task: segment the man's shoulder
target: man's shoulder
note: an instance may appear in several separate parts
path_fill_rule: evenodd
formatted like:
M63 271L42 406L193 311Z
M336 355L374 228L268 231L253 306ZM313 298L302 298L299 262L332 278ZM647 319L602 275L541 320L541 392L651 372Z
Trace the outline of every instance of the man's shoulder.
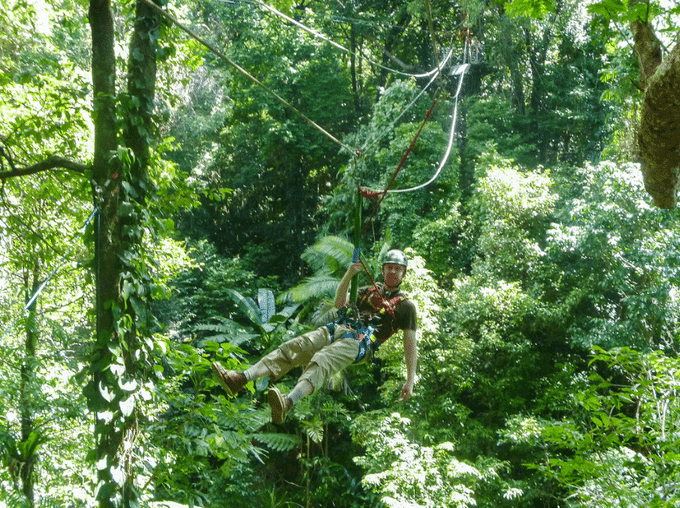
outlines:
M398 303L397 304L398 306L402 306L407 310L415 312L417 309L416 303L412 300L406 295L402 293L398 296L402 297Z

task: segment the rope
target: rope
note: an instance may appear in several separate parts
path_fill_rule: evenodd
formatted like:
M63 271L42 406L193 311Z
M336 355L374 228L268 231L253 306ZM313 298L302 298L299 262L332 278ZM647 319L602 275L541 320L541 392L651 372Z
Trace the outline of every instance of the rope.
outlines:
M376 214L381 204L389 189L394 182L398 174L405 162L426 123L431 115L436 102L436 98L432 104L430 109L427 112L425 118L410 145L404 154L390 181L385 190L380 193L382 195L369 219L363 227L361 235L365 233Z
M331 140L352 154L359 154L358 150L347 146L323 128L269 88L256 78L230 59L216 48L179 22L179 21L160 7L150 0L144 0L145 3L171 22L176 26L227 63L248 79L260 87L287 107Z
M361 235L365 233L375 215L376 215L382 201L388 192L394 192L392 193L414 191L423 188L436 180L447 161L452 148L457 120L458 103L465 74L470 64L463 64L456 93L452 123L447 149L438 169L433 177L427 182L416 187L406 189L390 190L390 188L422 130L434 107L436 100L434 101L430 110L428 110L426 117L414 139L404 155L390 182L384 191L374 191L364 188L358 188L361 195L370 199L379 199L379 200L371 216L364 226ZM375 288L379 290L378 286L361 258L359 258L364 270L371 280Z
M80 232L74 239L67 251L61 258L57 265L35 292L18 315L0 337L0 342L12 330L18 321L36 300L43 290L51 280L61 266L61 265L70 253L76 243L83 234L95 215L99 212L96 207L82 227Z
M421 189L427 186L436 180L439 176L443 168L446 164L449 156L451 152L455 135L455 131L457 120L458 105L459 97L465 73L470 64L464 64L461 73L457 91L455 97L455 101L452 122L447 149L439 166L433 177L428 181L422 184L412 188L391 190L387 192L396 193L410 192Z

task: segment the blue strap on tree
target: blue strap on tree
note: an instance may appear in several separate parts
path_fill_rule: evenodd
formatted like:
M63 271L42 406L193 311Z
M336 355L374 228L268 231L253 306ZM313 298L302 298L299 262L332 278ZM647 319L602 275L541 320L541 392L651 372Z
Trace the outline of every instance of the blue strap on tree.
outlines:
M358 247L354 248L352 259L352 263L354 264L359 262L360 249L361 248Z

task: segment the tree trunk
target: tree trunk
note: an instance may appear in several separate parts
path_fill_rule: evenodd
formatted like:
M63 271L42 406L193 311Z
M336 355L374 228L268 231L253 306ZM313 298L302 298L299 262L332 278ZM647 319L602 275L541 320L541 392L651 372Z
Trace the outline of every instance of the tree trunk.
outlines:
M662 61L661 45L650 25L645 21L638 19L630 24L635 40L634 48L640 65L641 83L644 90L644 97L641 113L641 121L638 132L638 145L641 164L646 189L653 198L656 205L662 208L673 209L677 203L678 172L680 168L680 45L676 44L667 57Z
M114 476L120 467L116 458L121 447L124 429L108 415L110 411L117 412L111 405L112 400L103 395L109 393L106 371L111 362L110 343L115 343L117 338L114 332L115 319L111 302L119 301L119 286L117 282L121 271L121 225L116 214L119 206L121 176L117 159L110 156L118 150L118 138L115 118L116 72L114 49L114 19L110 0L90 0L89 17L92 33L92 67L94 106L94 155L92 167L92 182L95 204L98 208L96 243L96 341L91 360L91 383L86 390L89 408L96 414L94 432L97 462L97 482L96 497L101 508L112 508L119 504L120 496Z
M646 90L641 112L641 121L638 133L638 146L640 150L641 164L646 188L657 206L670 209L675 207L677 203L678 171L680 167L680 46L676 45L670 55L649 79L649 84Z
M356 40L356 29L354 23L351 23L350 28L350 56L351 78L354 101L355 113L360 114L360 108L358 84L357 79L356 56L357 49Z
M147 171L149 156L149 143L153 135L154 128L152 118L154 106L156 75L156 41L158 37L158 14L143 0L137 0L135 26L131 42L128 69L128 94L137 100L131 101L130 111L126 118L126 126L124 136L126 146L132 150L135 156L131 181L139 184L139 192L138 201L144 205L145 184L148 180Z
M503 61L507 67L510 75L512 90L512 105L517 115L522 116L526 116L526 98L524 89L523 76L521 69L520 61L522 55L517 51L517 46L513 40L512 24L506 14L503 5L498 7L500 16L502 21L501 30L500 53Z
M123 137L119 135L116 123L116 102L114 41L114 20L110 0L91 0L89 14L92 31L92 64L94 103L94 128L95 150L92 168L92 182L95 205L99 210L96 235L97 337L91 361L91 378L86 390L89 407L95 414L95 435L98 483L96 494L100 508L119 506L128 507L137 504L134 483L134 445L138 432L138 412L134 394L120 388L124 380L137 379L139 354L138 325L139 300L130 304L129 283L127 294L122 291L129 278L135 278L137 268L131 258L139 249L145 228L141 225L144 215L130 202L135 201L139 207L145 207L145 197L149 191L147 172L149 157L149 141L153 135L152 116L156 76L157 17L143 0L137 2L135 28L131 42L128 75L128 100L122 105L127 107ZM119 146L121 137L129 151Z
M31 386L34 375L37 313L37 300L34 300L28 308L28 316L25 328L25 355L21 368L20 385L21 441L24 445L31 440L35 430L33 412L33 403L31 393ZM32 453L28 453L23 457L24 461L21 465L20 475L22 484L22 491L26 498L29 508L35 507L34 471L37 458L37 450ZM35 266L33 273L32 289L29 295L34 295L39 288L38 275L39 268ZM29 450L34 447L25 447Z

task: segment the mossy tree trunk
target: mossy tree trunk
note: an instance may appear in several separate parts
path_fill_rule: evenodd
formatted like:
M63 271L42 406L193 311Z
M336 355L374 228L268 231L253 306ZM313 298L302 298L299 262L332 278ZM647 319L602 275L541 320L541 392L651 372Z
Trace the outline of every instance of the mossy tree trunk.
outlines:
M137 379L143 375L139 362L148 356L140 352L145 346L139 337L140 327L145 327L148 317L144 310L149 293L143 287L145 275L139 275L139 254L147 226L146 200L153 191L148 178L149 144L153 136L152 115L156 75L156 47L158 39L158 18L144 0L138 0L128 66L127 94L117 95L116 86L114 19L110 0L90 0L90 22L92 29L92 70L95 105L95 151L92 169L92 182L95 204L99 209L96 255L97 317L97 337L90 368L91 378L86 392L90 409L96 414L95 433L98 482L97 499L101 508L137 505L135 482L135 443L138 436L140 409L134 387L143 384ZM121 132L116 118L117 106L124 113Z
M646 19L638 19L630 24L635 40L635 51L639 61L641 77L640 82L644 92L644 98L641 111L641 120L638 132L638 146L645 186L657 206L669 209L674 208L677 203L678 171L680 170L680 45L676 44L664 59L662 55L662 47L652 28ZM631 2L631 8L637 3L650 3L646 2Z

